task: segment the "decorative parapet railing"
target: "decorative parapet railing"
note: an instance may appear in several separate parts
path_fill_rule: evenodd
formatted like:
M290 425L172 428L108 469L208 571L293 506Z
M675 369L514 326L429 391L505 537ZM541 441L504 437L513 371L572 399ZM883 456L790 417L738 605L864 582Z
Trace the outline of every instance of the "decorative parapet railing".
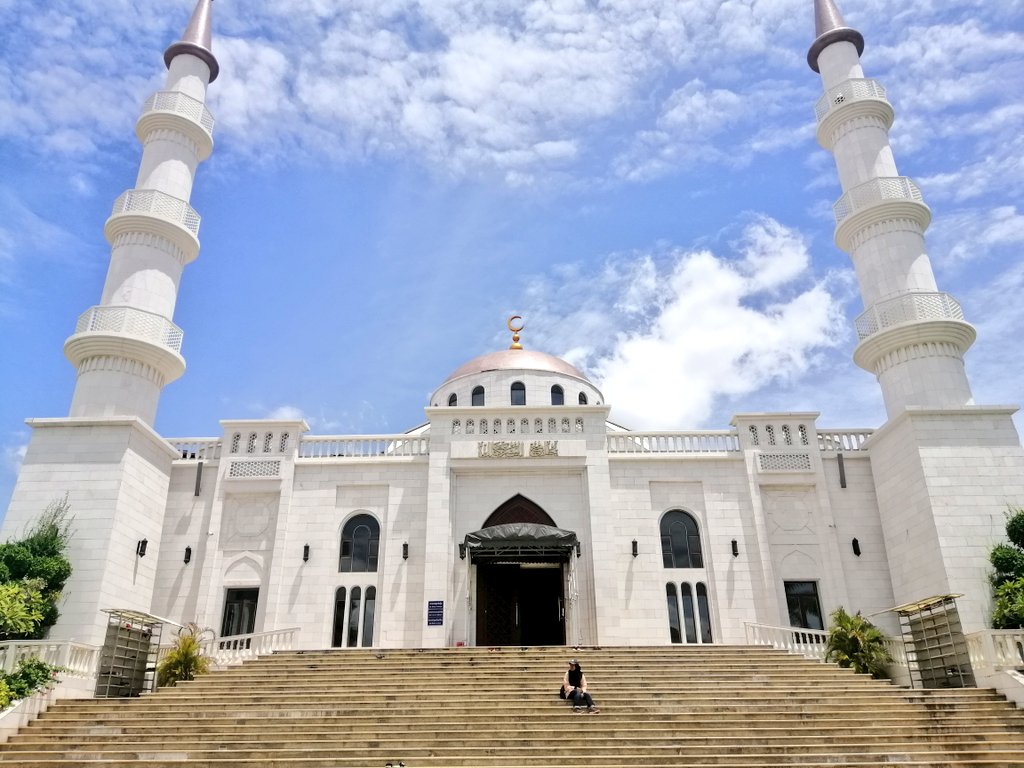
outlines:
M208 135L212 136L215 122L214 117L202 101L180 91L157 91L145 103L142 109L142 115L153 112L168 112L184 116L201 126Z
M689 454L732 453L740 451L739 439L734 431L721 431L695 432L634 432L612 433L607 436L607 449L609 454Z
M181 460L212 461L220 458L222 446L221 440L214 438L175 438L166 440L180 456Z
M1024 630L988 630L972 633L966 636L968 652L972 668L975 672L982 670L1001 671L1013 669L1024 669Z
M0 667L6 672L13 671L24 658L38 658L45 663L61 667L65 670L61 675L82 678L95 678L99 661L100 647L70 641L60 642L30 640L28 641L8 641L0 644Z
M162 346L180 354L183 336L182 330L169 320L158 314L126 306L95 306L80 315L76 324L75 334L93 332L123 334Z
M190 232L194 237L198 237L201 216L186 201L156 190L146 189L130 189L121 194L113 205L111 217L128 214L148 214L180 226Z
M300 440L298 450L298 459L361 458L396 458L426 456L429 454L429 436L394 435L365 436L305 437Z
M859 430L846 429L842 430L818 430L817 435L818 447L821 452L850 452L867 450L864 445L868 438L873 434L873 430Z
M927 320L955 320L964 321L964 315L960 304L949 293L939 292L916 292L902 295L875 303L855 319L854 324L859 339L864 339L889 327L909 322Z
M746 639L748 644L769 646L824 662L828 633L824 631L790 627L780 627L757 623L745 622Z
M924 205L923 196L916 184L907 177L885 177L874 179L854 187L841 196L833 207L836 223L840 224L851 215L885 201L896 200L912 201Z
M851 102L868 100L888 102L885 88L878 82L872 79L850 79L828 90L817 102L815 108L816 119L820 122L833 110Z

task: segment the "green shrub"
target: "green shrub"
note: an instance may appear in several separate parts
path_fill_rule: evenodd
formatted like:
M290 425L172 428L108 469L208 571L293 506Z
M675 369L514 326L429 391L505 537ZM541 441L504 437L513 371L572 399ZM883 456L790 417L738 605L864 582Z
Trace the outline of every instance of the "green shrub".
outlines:
M196 624L190 623L180 630L173 646L157 666L157 687L174 686L180 681L189 681L209 671L210 659L204 655L201 646L204 639L212 634L212 630L203 630Z
M883 678L887 676L887 667L892 659L886 647L886 637L875 625L859 614L850 616L841 606L830 615L830 625L826 647L826 660L836 662L840 667L853 668L855 672L871 674L874 678Z
M0 710L6 709L12 702L16 698L13 694L8 686L4 676L0 674Z
M6 676L6 683L14 698L24 698L37 690L46 686L55 680L55 676L59 672L59 668L33 657L22 660L15 671Z
M1009 539L1016 547L1024 549L1024 509L1020 508L1010 508L1008 520L1006 526L1006 532ZM1019 576L1024 576L1022 572Z
M45 599L40 591L44 583L40 580L25 580L0 583L0 640L22 639L35 631L44 617Z
M1016 629L1024 627L1024 577L1004 582L996 588L992 621L993 629Z
M994 585L998 586L1009 581L1020 578L1024 575L1024 551L1018 547L1010 544L998 544L991 550L990 561L995 570L992 579Z

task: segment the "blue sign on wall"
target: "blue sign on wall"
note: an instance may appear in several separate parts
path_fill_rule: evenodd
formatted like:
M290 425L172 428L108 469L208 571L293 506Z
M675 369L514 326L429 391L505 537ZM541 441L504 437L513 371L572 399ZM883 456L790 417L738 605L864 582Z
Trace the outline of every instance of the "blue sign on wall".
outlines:
M427 626L443 626L444 622L444 601L428 601L427 610Z

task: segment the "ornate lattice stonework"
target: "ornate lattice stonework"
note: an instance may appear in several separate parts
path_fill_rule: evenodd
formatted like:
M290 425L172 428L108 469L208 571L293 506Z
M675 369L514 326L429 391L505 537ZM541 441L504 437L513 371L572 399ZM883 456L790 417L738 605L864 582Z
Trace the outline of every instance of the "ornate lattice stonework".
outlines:
M797 472L811 471L812 467L809 453L761 453L758 457L759 469L763 472Z
M517 441L480 441L477 445L477 455L481 458L519 458L528 457L532 458L553 457L558 457L558 441L554 440L532 441L528 443Z

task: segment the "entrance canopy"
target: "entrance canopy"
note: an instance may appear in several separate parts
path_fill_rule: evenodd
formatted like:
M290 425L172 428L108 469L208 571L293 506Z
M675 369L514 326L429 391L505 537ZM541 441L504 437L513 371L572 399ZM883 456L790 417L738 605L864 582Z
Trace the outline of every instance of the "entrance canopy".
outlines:
M485 528L466 535L464 543L473 562L564 562L569 560L571 553L578 547L578 539L575 532L535 523L509 523Z

